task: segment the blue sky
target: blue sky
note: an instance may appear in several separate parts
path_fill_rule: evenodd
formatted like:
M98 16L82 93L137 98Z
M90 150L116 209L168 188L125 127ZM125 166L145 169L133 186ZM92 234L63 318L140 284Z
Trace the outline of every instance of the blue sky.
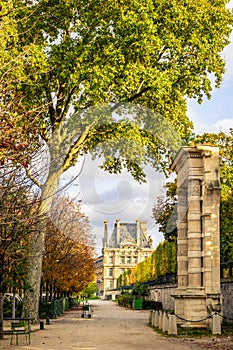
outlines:
M226 71L223 78L223 81L219 89L213 89L211 98L209 101L206 97L200 106L196 100L188 100L188 110L187 114L194 124L194 129L195 133L200 134L204 132L214 132L216 133L222 130L226 132L230 127L233 128L233 34L231 34L231 43L223 51L222 55L225 60L226 64ZM233 7L233 1L230 1L231 7Z
M157 197L161 194L165 180L163 176L149 167L147 169L147 183L142 185L132 180L131 176L125 172L120 175L110 175L98 168L98 162L93 162L88 156L84 163L83 170L77 181L69 187L69 192L72 197L78 191L82 199L82 209L90 218L94 233L96 237L96 249L99 254L101 251L104 225L103 220L109 219L109 230L111 234L116 219L120 218L122 222L135 222L136 219L147 220L148 235L152 236L154 243L154 247L163 240L162 234L158 232L158 228L151 217L153 207ZM233 125L233 34L231 38L232 43L225 48L223 56L226 61L226 71L220 89L213 89L211 100L204 99L203 103L199 105L196 100L189 100L187 114L194 124L194 130L196 134L201 134L204 132L217 132L222 131L227 132ZM74 174L73 168L65 174L66 179ZM233 0L230 2L233 7Z

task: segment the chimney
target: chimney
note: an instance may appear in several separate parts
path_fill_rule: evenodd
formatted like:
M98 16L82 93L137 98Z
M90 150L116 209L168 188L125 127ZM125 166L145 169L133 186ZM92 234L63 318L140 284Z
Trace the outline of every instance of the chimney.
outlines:
M103 248L107 247L108 239L108 220L104 220L104 233L103 244Z
M146 239L147 239L147 221L141 221L141 230Z
M140 229L140 220L136 220L136 233L137 245L140 246L140 232L141 234Z
M120 243L120 219L116 219L116 242L118 246Z

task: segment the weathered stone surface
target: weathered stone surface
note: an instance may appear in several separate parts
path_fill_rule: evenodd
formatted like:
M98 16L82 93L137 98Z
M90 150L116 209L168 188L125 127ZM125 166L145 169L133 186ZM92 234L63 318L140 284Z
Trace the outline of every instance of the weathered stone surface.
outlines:
M178 286L175 293L175 313L191 322L205 318L210 315L221 306L220 269L220 245L219 222L220 185L219 178L219 152L218 147L210 146L194 146L181 148L172 166L177 173L178 201L178 237L177 241L178 249Z
M168 326L168 334L171 335L177 335L177 323L176 316L174 315L169 315Z
M216 314L217 315L213 315L212 322L212 333L215 334L221 334L221 316L220 316Z

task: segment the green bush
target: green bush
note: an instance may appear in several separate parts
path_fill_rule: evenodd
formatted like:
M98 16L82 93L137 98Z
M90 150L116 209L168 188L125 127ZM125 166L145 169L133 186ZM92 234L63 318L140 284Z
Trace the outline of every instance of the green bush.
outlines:
M4 301L3 308L3 317L6 318L11 318L12 316L12 301ZM23 303L18 301L16 304L15 317L21 317L22 313L22 311Z
M50 319L56 318L66 311L79 304L79 299L77 298L65 298L61 299L55 300L50 303L40 303L39 308L39 317L43 319L44 318L52 318Z
M122 294L118 296L118 304L125 307L132 308L133 299L134 299L132 295L131 294L127 292L123 292Z

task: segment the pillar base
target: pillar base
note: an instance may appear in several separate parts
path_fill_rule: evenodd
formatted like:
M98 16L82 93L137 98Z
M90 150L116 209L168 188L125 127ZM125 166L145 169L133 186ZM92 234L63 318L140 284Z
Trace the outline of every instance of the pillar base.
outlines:
M208 316L207 313L206 300L206 296L207 295L198 293L198 294L191 293L189 294L177 294L173 295L173 296L175 300L175 313L178 318L178 322L183 324L187 324L187 326L191 326L192 322L199 321L204 319ZM205 320L204 322L200 322L205 324Z
M200 327L204 327L211 328L212 321L209 317L215 312L221 312L221 294L202 294L198 293L196 294L192 293L188 294L181 294L183 293L178 294L178 290L177 293L173 296L175 300L174 305L175 303L175 314L177 317L177 321L184 327L193 328Z

